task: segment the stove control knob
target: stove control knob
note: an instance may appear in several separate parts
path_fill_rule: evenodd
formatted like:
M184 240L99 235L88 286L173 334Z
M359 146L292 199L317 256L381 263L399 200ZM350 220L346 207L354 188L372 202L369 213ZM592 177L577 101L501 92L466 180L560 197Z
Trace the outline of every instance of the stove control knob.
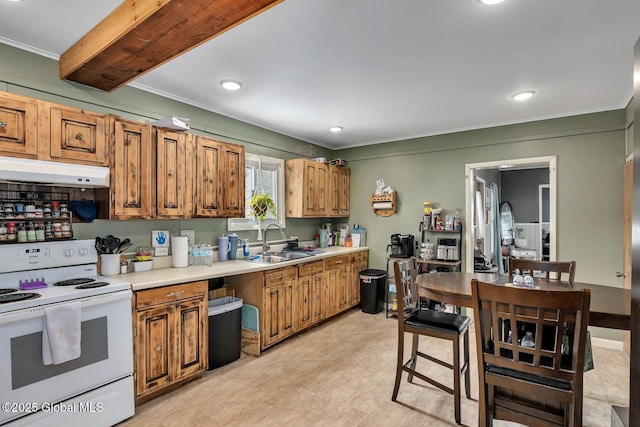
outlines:
M63 251L64 256L69 258L74 256L75 252L72 248L68 248Z
M89 251L86 247L80 247L78 250L78 254L81 256L87 256Z

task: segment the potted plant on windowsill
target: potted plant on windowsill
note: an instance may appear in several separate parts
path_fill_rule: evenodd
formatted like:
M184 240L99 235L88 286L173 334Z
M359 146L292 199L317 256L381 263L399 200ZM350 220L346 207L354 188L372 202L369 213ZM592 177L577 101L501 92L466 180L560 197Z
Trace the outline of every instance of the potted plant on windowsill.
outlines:
M254 215L258 221L258 240L262 240L262 226L261 222L269 213L277 217L276 212L275 203L269 194L265 193L257 193L252 196L249 202L249 208L253 211Z

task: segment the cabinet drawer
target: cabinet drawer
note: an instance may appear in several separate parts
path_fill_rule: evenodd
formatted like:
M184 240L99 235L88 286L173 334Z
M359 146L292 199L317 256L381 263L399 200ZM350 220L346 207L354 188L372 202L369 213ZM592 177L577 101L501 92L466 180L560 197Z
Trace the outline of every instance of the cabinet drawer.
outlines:
M297 278L297 267L294 266L276 270L271 272L265 273L265 286L268 287L272 285L293 280Z
M321 273L324 269L324 260L319 261L306 263L299 266L298 274L300 277L314 274Z
M208 289L208 285L207 281L198 281L198 282L176 285L166 286L158 288L136 292L136 308L139 309L155 305L169 303L194 297L206 296Z
M329 258L325 260L325 266L327 270L343 267L349 264L350 262L350 256L351 255L347 254L346 255L342 255Z
M351 261L354 262L366 261L368 257L368 253L365 251L360 251L362 252L358 252L351 255Z

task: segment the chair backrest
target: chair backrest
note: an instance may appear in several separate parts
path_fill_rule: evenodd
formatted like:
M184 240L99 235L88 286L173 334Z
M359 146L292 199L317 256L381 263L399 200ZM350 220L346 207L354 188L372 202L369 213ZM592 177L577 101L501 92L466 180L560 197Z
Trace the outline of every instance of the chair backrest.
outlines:
M414 259L409 259L402 261L396 261L394 265L394 279L396 287L396 295L398 311L398 318L402 320L413 312L420 309L419 302L419 297L417 291L417 285L416 281L417 271ZM402 312L404 315L400 316Z
M570 282L574 282L576 263L575 261L563 262L544 261L514 258L510 258L509 275L512 276L515 269L519 270L520 274L529 274L534 276L533 272L537 272L535 277L541 277L560 280L567 280ZM550 273L556 273L556 277L550 277Z
M540 408L529 400L533 395L545 400L540 407L548 409L556 403L557 412L563 412L566 405L557 402L572 403L575 411L582 411L582 385L584 358L590 302L590 289L554 291L511 287L472 280L472 291L476 329L480 392L487 393L487 384L497 388L483 397L492 396L493 402L488 406L493 409L495 418L522 422L528 418L513 418L512 410L501 410L496 401L510 401L502 408L519 406L518 413L531 417L540 412ZM502 329L506 323L511 326L511 335L507 336ZM580 417L581 412L572 414L571 418Z

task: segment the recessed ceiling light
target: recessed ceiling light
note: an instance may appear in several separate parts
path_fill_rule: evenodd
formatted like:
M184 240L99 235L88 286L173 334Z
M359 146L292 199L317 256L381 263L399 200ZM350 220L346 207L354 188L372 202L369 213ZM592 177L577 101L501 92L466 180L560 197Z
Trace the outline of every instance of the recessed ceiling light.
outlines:
M528 90L526 91L519 92L517 93L512 95L511 98L517 101L523 101L528 99L532 97L536 92L532 90Z
M241 88L243 86L242 85L239 81L227 79L226 80L222 80L220 83L221 86L227 90L231 91L235 91Z
M332 132L335 133L341 132L343 129L343 127L341 126L333 126L328 129Z
M498 4L503 2L505 0L479 0L482 4L489 5L493 5Z

